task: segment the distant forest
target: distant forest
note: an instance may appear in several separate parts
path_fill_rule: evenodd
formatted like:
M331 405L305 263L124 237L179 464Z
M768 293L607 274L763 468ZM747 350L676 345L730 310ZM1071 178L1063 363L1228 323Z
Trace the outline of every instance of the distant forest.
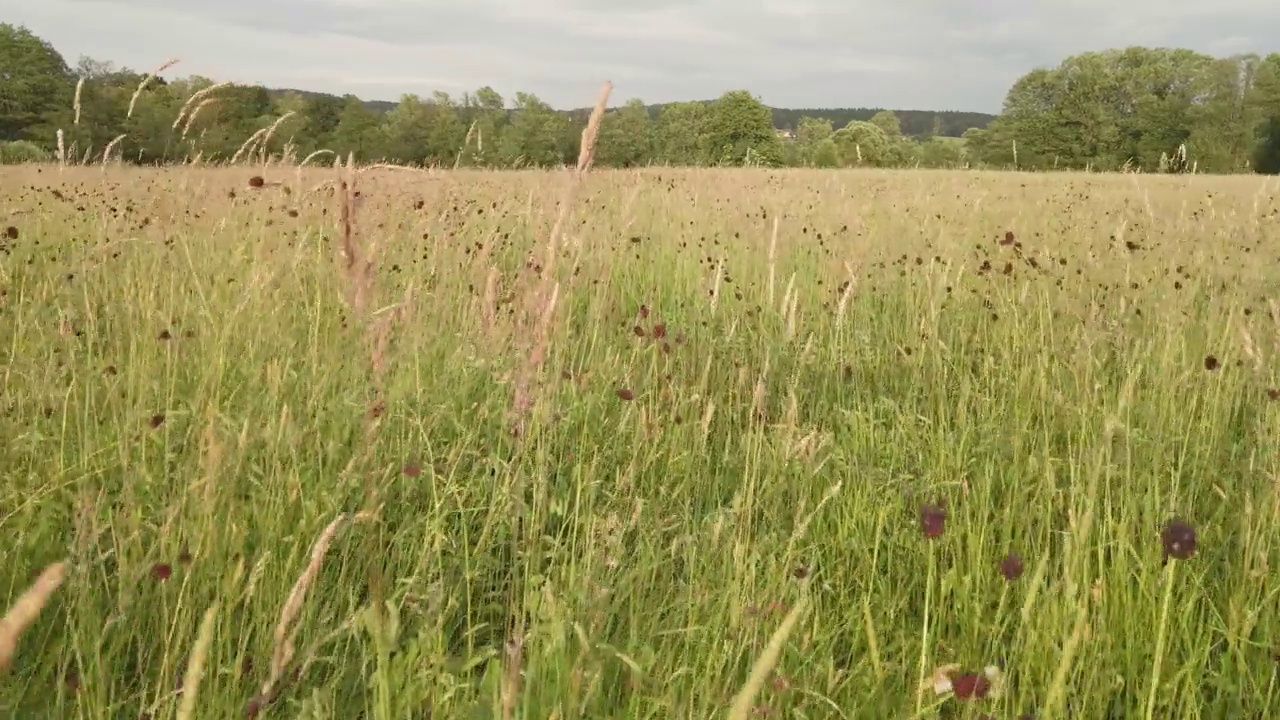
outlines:
M903 135L914 137L940 136L958 138L971 128L985 129L997 116L985 113L957 111L908 110L885 108L770 108L773 126L780 130L797 131L804 117L830 121L837 129L855 121L869 121L879 112L891 112L898 118ZM289 88L268 89L268 93L274 98L293 93L307 99L333 98L329 94ZM396 108L397 102L378 100L362 100L365 107L379 114L384 114ZM584 122L591 112L591 108L577 108L567 112L574 122ZM651 118L657 119L664 108L678 103L645 104ZM710 105L715 101L708 99L699 104Z

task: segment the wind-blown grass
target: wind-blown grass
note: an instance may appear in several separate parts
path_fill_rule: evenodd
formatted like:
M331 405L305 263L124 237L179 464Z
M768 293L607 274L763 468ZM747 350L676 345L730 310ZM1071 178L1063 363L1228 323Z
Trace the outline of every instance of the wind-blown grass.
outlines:
M665 170L588 175L556 245L557 310L520 434L508 416L532 345L522 288L542 286L546 246L569 173L364 173L360 178L359 233L377 243L378 303L411 302L384 345L377 434L366 432L372 397L368 327L398 306L351 312L338 251L341 190L323 169L45 168L17 168L0 176L0 429L1 598L7 608L45 567L66 559L66 579L22 638L0 689L0 714L16 717L171 717L181 709L183 673L201 678L191 717L446 718L605 718L726 718L736 697L760 717L1260 718L1279 705L1280 365L1276 181L1246 178L855 172ZM275 638L285 607L293 608L284 655ZM305 602L286 602L306 572ZM360 510L366 522L324 531ZM375 608L370 573L386 579Z

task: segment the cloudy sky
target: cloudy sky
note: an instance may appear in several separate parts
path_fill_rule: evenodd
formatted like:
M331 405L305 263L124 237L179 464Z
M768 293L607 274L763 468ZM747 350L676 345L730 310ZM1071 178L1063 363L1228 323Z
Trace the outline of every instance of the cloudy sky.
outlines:
M72 65L82 54L145 71L174 56L183 60L169 74L199 74L218 79L359 95L364 98L394 100L403 93L464 92L488 84L508 98L518 90L531 91L558 108L590 106L603 79L615 82L614 103L636 96L651 102L713 98L728 89L747 88L775 107L874 107L998 111L1007 87L1022 73L1080 51L1137 45L1189 47L1216 55L1280 50L1280 1L1259 0L823 0L0 0L0 21L24 25L53 44Z

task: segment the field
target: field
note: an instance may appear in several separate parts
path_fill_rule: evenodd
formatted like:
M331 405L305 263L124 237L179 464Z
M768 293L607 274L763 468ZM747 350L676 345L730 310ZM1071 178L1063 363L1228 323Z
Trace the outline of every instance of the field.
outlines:
M8 168L0 176L0 468L0 599L7 607L52 563L66 575L20 640L0 690L0 716L24 718L895 718L1264 718L1280 712L1280 186L1274 178L864 171L665 170L592 173L570 204L571 174L367 171L344 189L335 170L44 168ZM563 206L567 219L550 255L552 228Z

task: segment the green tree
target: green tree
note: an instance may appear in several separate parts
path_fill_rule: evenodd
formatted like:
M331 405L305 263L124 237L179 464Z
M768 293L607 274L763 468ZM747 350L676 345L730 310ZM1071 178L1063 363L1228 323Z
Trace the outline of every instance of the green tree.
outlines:
M812 167L825 168L838 167L840 163L839 154L834 138L835 132L832 123L829 119L822 119L805 116L800 119L796 131L795 144L797 148L799 164Z
M75 83L63 57L46 41L36 36L24 27L0 23L0 140L47 140L52 138L55 130L49 121L54 112L70 106Z
M563 129L568 120L563 114L555 112L552 108L531 93L517 92L515 102L515 107L509 126L503 130L501 137L501 156L508 167L550 167L564 164L566 135Z
M332 150L333 136L339 125L346 105L344 98L327 94L317 94L306 98L300 111L301 118L296 130L295 141L299 157L303 158L319 150Z
M710 156L708 131L710 113L707 104L695 102L679 102L664 105L659 112L655 130L655 155L659 162L676 166L698 165L708 162Z
M379 117L354 95L345 95L344 104L331 138L331 149L344 159L351 153L358 162L366 162L385 157L385 144L379 121Z
M462 102L460 118L468 127L465 137L465 146L460 156L461 161L468 165L482 167L499 165L502 161L501 133L507 124L508 116L502 96L490 87L486 86L469 95L465 95Z
M994 152L983 156L983 160L994 165L1016 166L1022 168L1043 166L1046 157L1051 158L1067 151L1067 141L1063 136L1064 125L1056 115L1056 104L1059 92L1059 78L1051 70L1037 69L1018 79L1007 94L1001 116L991 123L982 137L979 145Z
M707 146L711 154L711 160L717 164L741 164L745 162L768 166L780 164L782 153L781 142L772 124L772 112L757 98L745 90L728 91L711 105L706 124Z
M387 157L397 162L441 166L454 164L457 152L461 149L464 132L450 98L445 93L435 93L431 99L425 101L413 94L403 96L397 106L383 117L383 133L385 137Z
M1013 164L1012 149L1016 147L1019 168L1071 168L1116 169L1127 165L1156 171L1163 159L1176 153L1183 144L1201 170L1231 172L1246 169L1256 146L1257 129L1265 119L1252 89L1261 73L1260 61L1252 55L1218 59L1188 50L1134 47L1085 53L1067 58L1056 68L1034 70L1016 81L1007 95L1002 115L967 143L969 150L986 164Z
M653 149L653 128L648 109L640 99L632 99L624 107L610 111L602 118L598 143L595 157L597 164L614 167L636 167L645 165L651 160Z
M404 94L396 106L382 117L382 130L385 140L386 158L392 162L401 163L421 164L425 161L431 132L431 117L424 104L418 96L413 94Z
M278 115L283 115L292 111L297 116L304 115L307 105L307 99L299 92L291 90L280 94L272 100L273 112Z
M173 125L182 105L189 96L187 83L183 81L165 83L156 79L141 95L135 105L133 115L125 119L121 131L127 136L118 148L119 153L112 151L112 157L130 162L143 163L157 163L182 160L180 129L175 129Z
M868 122L880 128L889 139L895 141L902 138L902 132L901 123L898 116L892 111L886 110L882 110L873 115Z
M887 166L892 161L891 148L893 143L880 127L866 121L853 121L834 133L832 138L838 150L843 165L881 167Z
M1272 174L1280 173L1280 53L1274 53L1267 56L1259 64L1249 100L1258 117L1258 126L1255 131L1255 145L1252 157L1252 166L1258 172Z
M959 139L940 136L934 136L920 145L920 162L923 166L933 168L953 168L962 165L964 161L964 141Z
M263 86L232 85L220 89L210 96L216 98L202 110L193 125L193 137L189 138L206 160L230 161L245 143L260 129L264 128L274 120L270 95Z
M73 73L81 83L79 122L76 122L74 107L59 108L54 114L57 123L64 131L64 138L69 148L74 147L72 154L81 159L96 159L122 135L125 139L117 144L112 157L125 157L131 155L134 128L129 115L131 100L136 113L139 102L143 102L157 94L164 94L165 82L158 78L151 81L135 101L133 97L145 75L125 68L118 68L112 63L81 56Z
M466 131L458 112L458 108L447 93L436 91L425 105L430 120L429 124L430 128L426 143L426 163L435 166L449 166L455 163L463 147Z

